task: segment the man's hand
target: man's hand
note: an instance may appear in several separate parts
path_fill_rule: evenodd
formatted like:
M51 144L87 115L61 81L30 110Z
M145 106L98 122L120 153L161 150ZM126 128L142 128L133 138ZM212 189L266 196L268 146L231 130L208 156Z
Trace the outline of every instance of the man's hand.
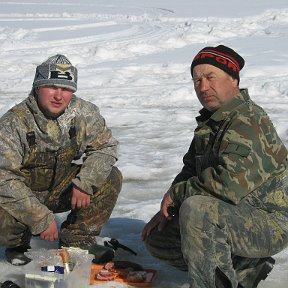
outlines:
M162 200L161 205L161 210L160 210L162 215L168 220L171 220L171 217L168 212L168 207L173 206L174 206L174 203L170 195L169 189L165 194Z
M55 220L52 220L54 221L50 223L47 229L40 233L40 239L43 240L49 241L53 241L58 239L58 231L57 224Z
M158 224L158 230L161 231L165 226L167 222L167 220L161 213L161 211L158 212L158 213L154 215L151 219L145 226L143 229L141 236L142 241L143 240L147 237L145 236L149 236L152 229L156 227Z
M90 195L85 193L81 189L74 185L72 189L71 202L71 207L72 209L79 208L84 208L89 206L90 204Z
M141 239L144 240L147 235L148 237L151 231L154 227L158 226L158 231L162 231L166 225L167 221L169 221L173 218L168 213L168 207L173 206L175 206L174 205L173 201L168 190L164 196L161 202L161 208L159 212L153 216L151 220L146 224L143 230L141 235Z

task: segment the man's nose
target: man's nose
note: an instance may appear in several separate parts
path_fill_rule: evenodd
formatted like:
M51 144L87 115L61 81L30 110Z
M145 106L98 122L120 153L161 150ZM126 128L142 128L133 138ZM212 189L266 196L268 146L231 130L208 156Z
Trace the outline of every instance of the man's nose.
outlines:
M59 88L55 89L55 92L54 97L58 99L61 99L62 97L62 88Z
M200 88L201 92L206 91L208 90L210 86L209 87L209 82L204 76L201 81Z

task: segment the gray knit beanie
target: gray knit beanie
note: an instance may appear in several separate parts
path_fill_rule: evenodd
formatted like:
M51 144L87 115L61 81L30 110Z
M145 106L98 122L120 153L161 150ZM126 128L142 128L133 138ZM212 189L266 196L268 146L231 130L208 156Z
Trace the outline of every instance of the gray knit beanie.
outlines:
M57 55L51 57L37 67L33 84L33 88L41 86L55 86L60 87L67 88L75 92L77 89L77 69L71 63L64 55L57 54Z

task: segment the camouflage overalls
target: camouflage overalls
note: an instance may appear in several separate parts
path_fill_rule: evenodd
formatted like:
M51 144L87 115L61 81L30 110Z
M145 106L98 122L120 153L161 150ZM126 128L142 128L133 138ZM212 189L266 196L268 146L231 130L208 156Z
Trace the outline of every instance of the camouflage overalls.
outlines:
M183 159L184 165L182 171L176 177L170 189L170 195L179 208L179 213L170 221L161 233L154 229L145 242L148 249L152 255L171 264L183 270L188 270L190 284L192 288L205 288L220 287L216 284L219 274L228 281L224 286L236 288L239 282L244 288L250 288L253 282L247 275L248 269L239 269L239 261L249 258L259 258L271 256L286 248L288 244L288 195L287 150L279 138L273 126L265 112L251 100L246 89L242 89L238 95L229 103L213 114L204 109L200 110L200 116L196 118L198 124L189 150Z
M0 120L0 230L0 246L11 247L29 244L31 235L37 235L46 229L54 218L53 214L71 210L71 188L73 183L82 190L91 195L91 203L88 208L73 209L61 226L60 238L61 244L71 246L85 246L95 243L95 237L109 218L115 205L122 183L122 176L119 170L113 166L117 159L117 148L118 142L112 137L111 132L107 127L103 118L100 114L98 107L73 95L71 102L64 113L56 119L47 119L39 109L33 91L28 98L8 111Z

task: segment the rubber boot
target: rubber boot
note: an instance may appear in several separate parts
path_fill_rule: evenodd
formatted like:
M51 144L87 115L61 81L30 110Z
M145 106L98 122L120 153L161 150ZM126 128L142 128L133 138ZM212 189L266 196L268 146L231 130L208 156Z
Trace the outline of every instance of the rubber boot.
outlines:
M31 260L30 258L26 257L24 253L28 251L31 247L29 246L17 246L19 247L7 248L6 247L5 254L7 261L13 265L18 266L20 266L28 264Z
M248 263L244 269L244 267L240 270L236 269L237 273L237 274L241 275L241 279L239 281L238 288L256 288L258 285L260 281L265 280L273 268L274 263L275 265L275 260L271 257L265 257L267 258L254 259L250 259L250 263Z

